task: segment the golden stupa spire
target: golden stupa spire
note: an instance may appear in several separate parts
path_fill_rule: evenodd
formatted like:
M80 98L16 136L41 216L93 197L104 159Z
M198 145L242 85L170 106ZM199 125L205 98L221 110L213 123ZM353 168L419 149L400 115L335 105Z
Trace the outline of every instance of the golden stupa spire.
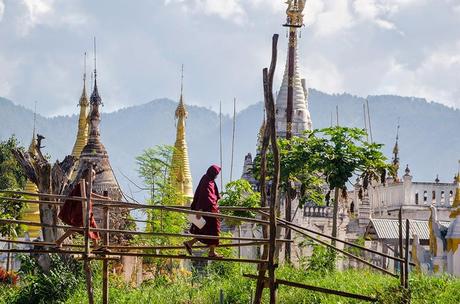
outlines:
M72 150L72 155L78 160L82 151L88 140L88 122L89 104L86 92L86 51L84 54L84 59L85 65L83 77L83 87L82 94L80 98L78 106L80 106L80 111L78 124L78 128L76 140Z
M186 134L185 130L186 124L186 119L188 114L183 99L183 66L182 64L181 83L181 91L179 103L175 112L175 117L177 120L177 128L175 146L172 159L171 170L172 183L175 188L186 197L190 198L193 197L193 193L192 180L189 163L187 143L186 142Z
M22 219L27 221L40 222L39 204L29 203L26 206ZM34 118L33 125L33 133L31 143L28 149L28 153L35 157L37 150L36 127L36 108L37 102L35 102ZM41 227L36 227L28 226L25 230L29 235L30 239L39 237L41 231ZM25 192L38 193L38 187L34 183L27 179L26 184L24 190ZM38 196L30 196L26 198L29 200L38 200Z
M457 174L455 178L455 181L457 185L453 203L451 208L450 218L456 218L458 214L459 216L460 214L460 160L459 162L459 169Z

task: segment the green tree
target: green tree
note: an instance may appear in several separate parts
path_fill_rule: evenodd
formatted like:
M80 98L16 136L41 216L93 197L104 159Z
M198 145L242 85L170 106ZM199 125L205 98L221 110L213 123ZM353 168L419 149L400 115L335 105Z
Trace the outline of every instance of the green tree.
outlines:
M251 208L260 207L260 193L253 190L249 182L243 179L240 179L226 184L225 190L221 194L222 198L218 201L220 206L225 206L242 207ZM226 211L225 213L229 215L254 218L257 215L251 211ZM242 224L238 221L232 221L226 220L226 222L232 225L239 225Z
M23 149L19 144L15 136L12 136L8 139L0 142L0 190L20 190L24 188L26 181L26 177L21 167L14 156L12 150L15 149ZM0 194L0 219L19 219L23 212L25 203L9 200L3 197L23 198L19 195L7 194ZM19 225L15 224L9 224L5 225L0 225L0 235L2 236L17 237L21 230Z
M184 200L184 198L171 183L170 175L172 156L175 147L164 145L160 145L146 150L140 156L136 157L139 175L152 194L147 203L151 205L168 206L180 205ZM147 219L146 231L151 232L179 233L183 233L186 228L187 223L185 214L155 209L146 209ZM183 240L179 238L155 236L147 240L143 239L142 242L153 246L170 245L179 245ZM165 260L162 261L156 260L154 262L158 264L158 269L164 267L171 268L170 262Z
M292 191L292 183L300 185L300 202L311 201L317 203L323 201L322 190L322 185L326 184L334 192L333 209L333 236L337 236L337 222L338 202L341 192L346 194L346 183L355 175L361 176L364 188L373 180L379 180L384 181L386 172L391 169L385 157L381 151L382 145L365 141L366 132L361 129L336 126L330 128L318 129L307 132L301 137L294 137L290 140L279 139L281 163L282 191ZM255 173L258 174L259 167L256 159ZM268 163L272 162L272 156L268 154ZM330 191L325 197L328 203Z
M340 192L346 193L346 183L355 175L359 176L364 180L363 184L365 188L373 180L380 180L384 183L386 171L390 169L390 165L386 163L386 158L381 151L383 144L370 143L365 139L366 133L363 129L336 126L314 131L305 139L302 145L305 149L304 150L309 158L308 165L313 172L320 172L330 189L334 191L332 236L337 237L337 222L338 204Z
M151 192L151 200L157 202L163 201L167 195L171 194L168 186L170 183L169 178L174 147L166 145L160 145L144 150L142 154L135 159L138 166L138 171L139 175L143 180L145 184Z
M24 188L26 181L26 177L21 167L14 156L12 150L20 148L18 149L24 150L23 147L19 147L18 141L14 135L8 139L0 142L0 190L11 189L20 189Z

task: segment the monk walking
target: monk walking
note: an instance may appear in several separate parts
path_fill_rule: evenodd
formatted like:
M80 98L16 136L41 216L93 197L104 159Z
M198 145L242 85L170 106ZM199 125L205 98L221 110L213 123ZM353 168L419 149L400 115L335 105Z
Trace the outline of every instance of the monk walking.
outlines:
M191 210L219 213L218 200L221 198L215 180L222 169L216 165L212 165L202 177L196 190L194 196L191 206ZM194 234L215 236L219 236L220 232L220 218L202 216L206 222L201 229L193 224L190 229L190 233ZM189 254L192 255L192 245L199 241L209 246L209 257L222 257L215 252L215 248L219 243L219 239L209 239L195 238L191 240L184 242L184 246ZM197 219L202 218L198 215L196 215Z

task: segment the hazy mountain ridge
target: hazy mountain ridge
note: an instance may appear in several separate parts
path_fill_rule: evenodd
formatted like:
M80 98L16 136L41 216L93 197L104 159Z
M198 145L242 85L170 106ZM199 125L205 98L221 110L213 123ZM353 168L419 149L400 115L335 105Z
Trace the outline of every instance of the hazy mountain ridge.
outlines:
M456 134L460 128L460 111L440 104L416 98L386 95L369 97L373 140L385 144L384 151L389 158L395 140L398 117L400 118L400 142L401 174L407 162L416 180L433 181L438 173L442 181L451 181L457 169L460 147L460 139ZM121 184L128 193L137 190L122 176L121 172L138 182L135 159L145 148L160 144L174 144L176 130L175 125L174 114L177 103L168 99L158 99L142 105L128 107L109 113L102 113L101 134L102 140L108 150L113 168ZM188 105L187 138L191 167L195 186L205 169L212 163L219 163L219 117L217 113L203 107ZM336 120L336 105L339 105L339 124L347 126L363 127L363 98L346 94L329 95L312 89L309 96L309 104L314 128L330 127L332 117L334 125ZM46 137L44 150L55 158L62 158L72 150L77 128L77 115L48 118L37 115L37 132ZM233 178L240 177L245 153L254 151L263 112L261 102L240 111L237 115L236 138ZM31 141L34 112L0 97L0 139L6 139L14 133L26 147ZM224 179L228 181L230 172L231 140L232 119L228 116L223 115Z

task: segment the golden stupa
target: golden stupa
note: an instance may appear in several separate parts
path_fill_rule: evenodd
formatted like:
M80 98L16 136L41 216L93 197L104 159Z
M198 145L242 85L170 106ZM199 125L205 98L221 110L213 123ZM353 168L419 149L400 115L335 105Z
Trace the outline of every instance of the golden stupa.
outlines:
M71 155L76 158L75 169L71 175L71 179L73 179L77 173L77 169L79 166L79 161L81 153L88 141L89 127L89 122L88 118L89 114L89 103L86 92L86 73L84 73L83 82L83 88L79 103L80 110L76 140L73 147Z
M23 220L28 221L36 222L40 223L40 216L39 205L34 203L27 203L26 208L22 217ZM34 114L34 122L33 135L31 143L28 149L28 151L30 154L35 156L37 152L37 143L35 131L35 126L36 114ZM40 236L41 228L37 226L26 226L25 231L30 235L28 236L32 239L36 238ZM28 179L25 186L24 190L25 192L38 193L38 189L36 185ZM26 199L31 200L39 200L38 196L25 196Z
M183 68L182 70L181 93L179 103L175 112L175 117L177 120L177 128L175 146L172 159L171 170L171 177L173 186L182 194L187 198L186 201L193 197L193 189L188 154L188 149L187 147L185 130L186 126L186 119L188 114L183 99Z

